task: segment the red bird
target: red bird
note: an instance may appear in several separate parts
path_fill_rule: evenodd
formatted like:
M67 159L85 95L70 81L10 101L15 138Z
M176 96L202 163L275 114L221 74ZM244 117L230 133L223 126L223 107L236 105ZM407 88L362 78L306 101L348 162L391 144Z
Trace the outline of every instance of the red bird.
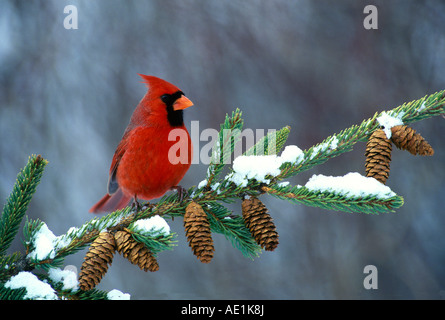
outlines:
M148 84L148 91L135 110L116 150L110 168L107 194L89 210L94 213L111 212L126 207L132 198L137 206L139 206L138 199L148 200L160 197L171 189L176 188L191 165L193 151L190 136L183 123L183 110L194 105L179 88L159 78L140 74L144 83ZM178 151L188 150L178 158L177 155ZM174 139L180 136L179 142ZM171 132L175 129L180 131Z

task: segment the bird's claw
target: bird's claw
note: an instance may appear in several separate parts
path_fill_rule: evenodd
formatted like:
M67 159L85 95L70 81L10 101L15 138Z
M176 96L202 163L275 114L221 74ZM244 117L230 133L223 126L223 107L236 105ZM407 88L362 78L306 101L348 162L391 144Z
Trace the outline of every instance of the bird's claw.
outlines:
M136 195L133 199L133 201L131 205L132 211L135 211L136 215L143 207L138 201Z
M189 196L186 189L181 186L175 186L170 189L175 190L176 190L178 194L179 201L180 203L182 202L184 198Z

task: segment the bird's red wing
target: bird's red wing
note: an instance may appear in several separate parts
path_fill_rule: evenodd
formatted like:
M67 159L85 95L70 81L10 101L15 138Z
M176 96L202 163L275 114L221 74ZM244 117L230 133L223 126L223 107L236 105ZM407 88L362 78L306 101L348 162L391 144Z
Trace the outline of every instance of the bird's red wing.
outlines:
M113 194L119 189L119 186L116 175L117 169L119 165L120 161L126 150L127 145L128 137L130 134L131 130L127 129L124 134L122 138L122 139L117 147L115 152L111 163L107 189L108 194L112 195Z

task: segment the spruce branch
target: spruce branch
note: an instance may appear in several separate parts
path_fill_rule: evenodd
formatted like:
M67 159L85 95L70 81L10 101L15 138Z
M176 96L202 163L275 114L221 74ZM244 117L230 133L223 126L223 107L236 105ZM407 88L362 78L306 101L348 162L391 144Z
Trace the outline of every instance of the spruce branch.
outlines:
M204 181L187 189L187 196L181 199L174 193L164 195L157 203L147 203L136 213L130 206L99 218L94 218L77 228L71 228L62 236L55 236L43 221L27 219L23 230L25 253L4 254L15 235L47 162L40 156L31 156L25 168L19 173L16 184L4 208L0 222L0 298L23 299L27 290L4 287L7 280L24 271L39 269L49 272L63 265L65 257L89 246L89 267L85 269L90 280L83 290L75 289L65 290L56 280L46 279L58 296L70 299L107 299L107 294L94 288L111 263L114 250L122 254L132 263L144 270L156 271L159 267L156 257L160 252L173 249L176 242L176 234L155 229L140 229L139 223L159 216L166 219L184 218L187 236L194 252L202 262L210 262L214 250L211 232L221 234L246 257L255 258L265 249L272 250L278 245L278 234L265 206L258 198L265 194L287 201L332 210L370 214L392 212L403 205L403 198L373 178L361 177L386 188L375 191L346 192L335 188L315 187L308 182L305 186L291 186L284 180L351 150L356 142L366 142L377 129L384 129L386 134L392 128L382 128L381 117L394 117L404 125L393 130L395 135L391 141L412 152L428 155L433 155L432 148L424 143L422 138L406 125L445 113L445 90L399 106L391 110L377 113L371 118L330 136L320 143L303 151L295 146L286 146L280 155L290 132L290 126L274 132L270 132L238 158L262 165L262 175L251 175L233 164L224 178L221 173L230 160L241 135L243 123L239 109L226 116L213 149L211 161ZM224 205L243 200L243 214L233 212ZM42 237L51 245L43 251L39 242ZM372 145L379 144L379 140L375 140ZM389 136L384 143L389 143Z
M334 157L346 152L352 151L354 144L358 142L365 142L374 131L380 127L376 119L384 114L387 114L394 117L400 116L404 124L409 124L439 115L445 115L445 89L438 92L404 104L391 110L377 113L371 118L363 121L360 125L354 125L341 131L340 133L330 136L320 143L304 151L304 161L297 165L287 164L283 165L281 174L277 176L277 180L285 179L312 168L325 162Z
M0 300L24 300L27 292L26 288L14 289L9 288L4 286L4 284L0 283Z
M318 207L323 209L350 212L357 212L369 214L375 214L389 212L394 212L394 209L400 208L404 202L403 197L395 195L387 198L381 198L371 195L364 197L345 196L334 192L329 192L313 191L303 186L293 187L290 186L281 188L276 186L270 187L264 186L262 190L275 197L286 200L292 203L301 203L310 206Z
M19 252L15 252L14 254L8 255L0 256L0 282L3 282L8 280L11 276L16 274L18 273L17 269L23 270L26 269L25 266L22 265L25 261L22 256L23 255Z
M0 256L5 254L16 234L30 202L42 175L44 169L48 162L39 155L33 155L29 157L27 165L19 172L17 179L12 192L8 198L2 212L0 220Z
M253 146L248 149L244 154L248 156L253 155L271 155L276 154L281 151L289 135L291 129L289 125L284 127L277 132L275 131L269 132L266 136L262 138Z
M243 255L251 259L258 257L261 252L261 248L252 237L243 220L240 215L235 215L224 206L216 202L206 204L208 205L203 208L207 215L210 223L211 231L224 235L236 249L240 250Z
M142 243L148 248L149 248L155 257L159 253L166 250L173 250L173 247L176 246L177 240L176 241L177 235L176 233L171 233L167 234L155 232L149 233L143 233L133 230L135 229L129 228L129 229L125 228L125 230L131 234L135 241Z
M207 172L207 189L212 183L213 179L219 175L226 163L229 163L230 158L234 150L235 144L238 142L241 132L243 126L242 113L239 109L235 109L230 118L227 114L224 121L221 126L216 144L212 151L211 160Z

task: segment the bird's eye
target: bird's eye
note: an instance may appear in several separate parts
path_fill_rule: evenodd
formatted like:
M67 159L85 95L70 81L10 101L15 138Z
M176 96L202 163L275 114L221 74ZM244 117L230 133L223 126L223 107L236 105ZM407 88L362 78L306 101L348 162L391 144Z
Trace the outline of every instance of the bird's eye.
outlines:
M165 103L167 104L169 101L171 96L169 94L165 94L161 96L161 100Z

